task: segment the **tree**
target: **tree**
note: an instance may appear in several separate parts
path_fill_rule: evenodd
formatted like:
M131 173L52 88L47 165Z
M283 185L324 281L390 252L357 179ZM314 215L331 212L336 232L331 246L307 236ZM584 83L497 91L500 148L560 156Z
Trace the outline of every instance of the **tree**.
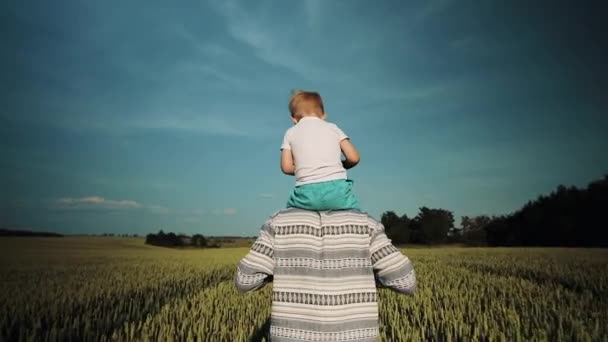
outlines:
M463 235L467 230L469 230L473 223L471 218L467 216L462 216L461 219L461 226L463 231Z
M207 245L207 240L203 235L199 234L196 234L192 236L191 243L192 246L201 247L206 247Z
M485 227L491 222L491 218L486 215L482 215L473 217L464 216L461 218L462 234L462 241L467 244L474 245L484 245L487 243Z
M169 233L168 233L166 238L168 247L169 246L180 246L182 245L182 241L181 240L175 233L171 232Z
M157 235L150 233L146 235L145 244L149 244L153 245L156 244L157 239Z
M400 220L399 216L393 211L387 211L382 214L381 218L381 222L385 228L385 231L389 232L390 231L395 227L397 226Z
M409 242L409 226L410 220L405 213L401 218L396 213L392 211L388 211L383 214L381 218L381 222L385 228L386 235L391 239L393 243L398 244L404 244Z
M608 211L608 174L603 179L591 182L586 188L581 189L560 185L548 195L539 195L536 200L528 202L520 209L510 215L492 219L486 227L487 240L490 245L513 246L569 246L602 247L608 246L608 221L604 213Z
M448 231L454 227L454 220L452 212L444 209L432 209L425 207L421 207L418 215L413 219L415 220L418 232L418 240L422 243L442 243L446 241Z
M509 225L508 220L506 216L500 216L498 217L494 217L489 224L485 227L486 235L486 240L489 246L501 246L509 245L511 238L510 239Z

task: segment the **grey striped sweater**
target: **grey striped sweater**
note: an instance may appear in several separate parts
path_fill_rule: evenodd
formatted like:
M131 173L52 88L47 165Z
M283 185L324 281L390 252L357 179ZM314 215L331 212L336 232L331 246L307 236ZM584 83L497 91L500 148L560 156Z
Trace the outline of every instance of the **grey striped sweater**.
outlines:
M291 208L280 211L268 219L262 227L259 236L246 256L239 262L234 281L240 292L257 290L272 280L273 286L270 332L272 341L376 341L378 337L378 311L376 283L402 293L413 294L416 287L415 272L409 259L393 246L385 234L383 225L368 215L357 210L339 211L313 211Z

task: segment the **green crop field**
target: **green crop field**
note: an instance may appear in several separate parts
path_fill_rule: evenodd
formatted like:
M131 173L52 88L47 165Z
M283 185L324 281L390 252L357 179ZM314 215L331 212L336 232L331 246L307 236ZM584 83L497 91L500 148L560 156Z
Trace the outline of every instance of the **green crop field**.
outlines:
M241 294L231 285L236 263L247 252L246 248L207 249L170 249L144 245L143 240L134 238L66 237L62 238L0 238L0 341L136 340L163 341L246 341L261 335L270 311L271 286L254 293ZM380 290L381 335L383 340L510 341L545 340L608 341L608 250L593 249L417 248L404 251L414 263L419 283L416 295L412 297L397 294L385 289Z

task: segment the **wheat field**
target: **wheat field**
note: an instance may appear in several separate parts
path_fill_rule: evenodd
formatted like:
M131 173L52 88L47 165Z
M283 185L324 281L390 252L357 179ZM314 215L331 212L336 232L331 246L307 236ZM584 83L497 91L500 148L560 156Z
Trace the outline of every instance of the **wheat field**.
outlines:
M145 245L142 238L85 237L34 238L0 237L0 341L78 341L82 340L119 341L237 341L264 340L270 312L271 286L257 292L244 294L237 292L232 283L236 262L247 253L247 248L195 249L172 249ZM419 277L416 296L410 297L379 289L381 341L552 341L567 340L608 342L608 250L596 249L534 248L413 248L402 250L412 261Z

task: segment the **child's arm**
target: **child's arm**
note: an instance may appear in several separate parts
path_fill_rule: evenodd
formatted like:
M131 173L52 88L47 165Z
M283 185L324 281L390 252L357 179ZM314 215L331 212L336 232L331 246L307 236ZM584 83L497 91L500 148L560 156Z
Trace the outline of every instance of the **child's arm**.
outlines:
M345 169L349 169L353 167L358 164L360 160L360 156L358 152L354 146L348 138L347 138L340 141L340 147L346 159L342 162Z
M244 292L253 291L259 289L272 280L274 265L273 253L274 239L274 232L271 225L271 218L262 226L259 236L252 246L249 252L237 265L237 271L234 278L235 285L239 291Z
M379 222L370 219L370 225L375 225L375 230L373 231L370 246L370 251L372 264L376 277L380 284L393 290L402 293L411 295L415 292L416 286L416 276L411 261L398 250L391 242L385 234L384 226Z
M281 168L282 172L288 175L295 175L295 165L291 147L290 139L291 135L291 128L285 133L281 147Z
M281 168L282 172L288 175L295 175L295 166L291 149L283 148L281 152Z

